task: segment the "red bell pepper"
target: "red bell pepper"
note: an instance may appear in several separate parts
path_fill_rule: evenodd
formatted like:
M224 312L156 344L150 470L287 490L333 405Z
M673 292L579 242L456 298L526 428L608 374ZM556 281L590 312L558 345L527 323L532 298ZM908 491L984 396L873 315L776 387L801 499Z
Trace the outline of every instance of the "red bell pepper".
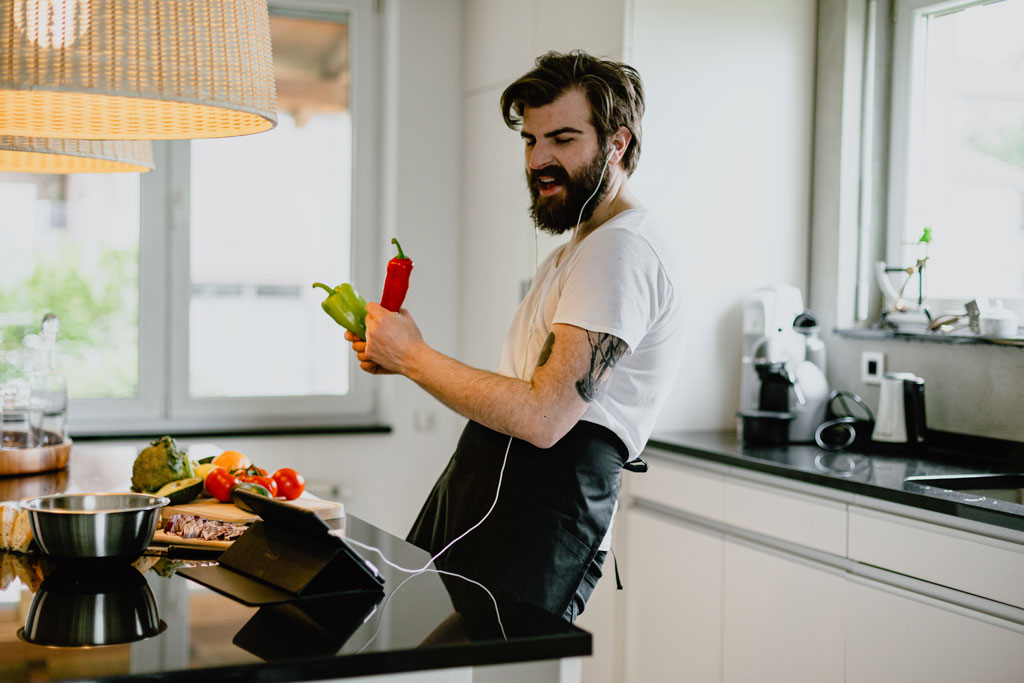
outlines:
M388 262L386 278L381 299L381 306L390 311L396 312L400 310L408 291L410 275L413 268L413 261L406 257L397 239L392 238L391 242L397 246L398 254Z

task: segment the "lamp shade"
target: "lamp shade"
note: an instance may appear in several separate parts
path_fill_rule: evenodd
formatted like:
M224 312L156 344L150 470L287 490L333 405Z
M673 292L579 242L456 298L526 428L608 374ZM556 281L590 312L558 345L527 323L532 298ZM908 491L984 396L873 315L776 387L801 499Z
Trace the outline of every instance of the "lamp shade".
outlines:
M154 168L151 142L145 141L55 139L0 135L0 171L60 174L75 173L147 172Z
M97 140L181 139L222 137L260 132L276 126L276 107L267 0L0 0L0 135Z

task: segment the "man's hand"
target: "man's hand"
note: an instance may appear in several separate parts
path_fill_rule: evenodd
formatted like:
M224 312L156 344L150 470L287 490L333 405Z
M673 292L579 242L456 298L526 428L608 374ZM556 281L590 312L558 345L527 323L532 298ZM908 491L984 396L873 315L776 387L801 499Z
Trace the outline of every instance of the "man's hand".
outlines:
M345 339L350 341L360 363L361 369L372 374L405 374L404 369L408 368L416 354L424 345L422 335L408 310L402 309L399 313L391 312L374 302L368 302L367 307L366 326L367 332L365 341L346 331Z
M361 338L349 331L345 331L344 335L346 340L351 342L353 351L357 354L357 358L361 359L365 356L366 342ZM360 369L371 374L395 374L388 371L371 361L367 360L360 360Z

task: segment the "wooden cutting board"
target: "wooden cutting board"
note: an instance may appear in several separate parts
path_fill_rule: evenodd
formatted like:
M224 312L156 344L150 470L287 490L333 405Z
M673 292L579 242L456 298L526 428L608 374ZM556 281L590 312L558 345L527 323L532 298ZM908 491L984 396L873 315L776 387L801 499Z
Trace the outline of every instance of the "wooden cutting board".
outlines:
M225 549L231 546L234 541L218 540L192 539L187 539L174 534L169 534L161 530L157 530L154 534L152 542L157 544L176 545L182 545L211 548L218 548Z
M221 503L211 498L198 499L188 504L167 506L162 509L161 518L165 520L176 514L197 515L206 519L237 524L244 524L254 522L260 519L258 515L241 509L232 503ZM321 518L327 520L342 518L345 514L344 507L342 503L313 498L301 497L291 501L278 500L287 504L314 511Z

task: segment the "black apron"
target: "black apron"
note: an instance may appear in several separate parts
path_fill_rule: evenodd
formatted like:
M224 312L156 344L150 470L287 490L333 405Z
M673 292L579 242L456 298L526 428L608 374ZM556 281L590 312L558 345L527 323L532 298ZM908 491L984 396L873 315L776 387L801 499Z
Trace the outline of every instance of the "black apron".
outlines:
M437 560L437 565L517 596L553 614L563 616L609 528L628 451L620 439L603 425L580 421L553 447L544 450L513 438L496 506L483 524L456 543ZM470 420L464 430L452 458L432 490L406 540L434 554L482 519L494 500L501 466L509 437Z

